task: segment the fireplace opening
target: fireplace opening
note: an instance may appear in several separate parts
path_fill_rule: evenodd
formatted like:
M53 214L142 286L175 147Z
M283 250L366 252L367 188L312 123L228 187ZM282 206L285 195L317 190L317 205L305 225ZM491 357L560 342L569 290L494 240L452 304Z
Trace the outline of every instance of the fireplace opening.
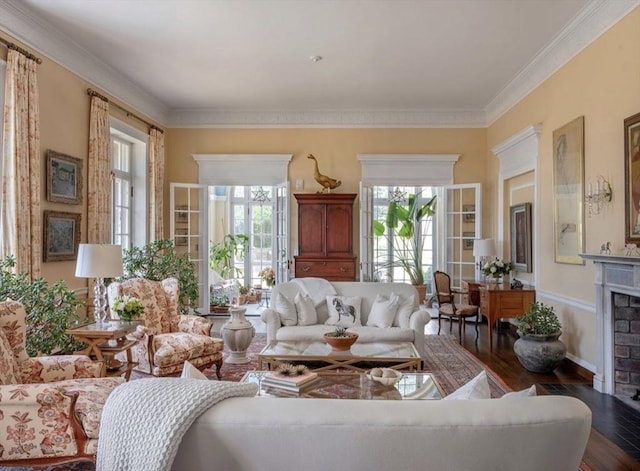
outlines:
M619 293L612 293L613 303L612 309L614 324L614 365L615 395L636 408L640 409L640 297Z

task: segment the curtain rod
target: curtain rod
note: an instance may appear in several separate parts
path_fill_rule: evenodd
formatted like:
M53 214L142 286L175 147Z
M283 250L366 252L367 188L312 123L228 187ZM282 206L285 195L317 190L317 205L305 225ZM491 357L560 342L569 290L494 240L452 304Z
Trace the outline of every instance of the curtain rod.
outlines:
M0 42L4 44L10 49L16 50L18 52L22 54L28 58L35 61L38 65L42 63L42 59L30 53L30 52L3 38L0 38Z
M151 128L156 130L164 134L164 130L151 123L132 112L112 101L103 95L88 87L87 92L88 96L94 96L108 103L126 114L127 117L132 117L136 119L145 124Z

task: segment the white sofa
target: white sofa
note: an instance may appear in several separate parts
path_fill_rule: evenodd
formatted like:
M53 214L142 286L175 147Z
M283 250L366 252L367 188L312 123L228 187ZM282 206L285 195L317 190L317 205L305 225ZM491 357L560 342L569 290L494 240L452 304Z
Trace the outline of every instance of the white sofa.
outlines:
M424 327L430 320L430 314L425 310L420 309L417 291L412 285L404 283L347 282L331 282L330 284L339 296L358 296L362 297L361 308L361 325L346 329L360 334L357 341L361 343L374 342L413 342L420 355L424 357ZM317 324L305 326L296 325L292 326L283 326L279 315L276 309L277 305L278 293L282 293L288 300L293 300L298 292L304 292L304 287L294 280L274 286L272 290L270 308L264 309L261 313L261 318L266 325L267 343L278 341L321 340L324 333L334 331L334 326L324 324L329 316L326 301L315 306L318 319ZM371 327L366 325L373 304L378 294L389 298L392 292L406 300L414 294L414 300L412 312L409 318L408 327L404 328L397 326L387 328Z
M178 471L194 471L216 469L228 471L301 470L309 471L344 470L411 470L576 471L583 455L590 432L591 411L584 403L574 398L559 396L539 396L507 400L493 399L458 401L410 401L383 401L257 397L229 398L213 406L196 419L183 438L172 469Z

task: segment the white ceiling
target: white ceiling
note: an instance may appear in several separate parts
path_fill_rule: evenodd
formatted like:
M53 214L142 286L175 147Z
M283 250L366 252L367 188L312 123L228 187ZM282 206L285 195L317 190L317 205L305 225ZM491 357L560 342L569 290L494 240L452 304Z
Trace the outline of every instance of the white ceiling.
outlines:
M0 28L80 74L108 93L166 125L438 125L483 126L503 113L513 101L556 69L638 3L634 0L373 0L2 0ZM590 28L590 38L575 37L585 25ZM319 63L309 60L314 54L324 57Z

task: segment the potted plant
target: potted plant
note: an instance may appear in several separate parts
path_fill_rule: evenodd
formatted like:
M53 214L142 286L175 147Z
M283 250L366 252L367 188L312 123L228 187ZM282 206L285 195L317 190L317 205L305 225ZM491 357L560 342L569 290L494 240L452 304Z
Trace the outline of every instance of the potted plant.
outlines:
M211 269L215 270L223 279L238 278L242 277L242 270L234 266L234 258L243 258L249 243L249 237L244 234L226 234L221 242L215 243L211 243L209 256L210 256L209 262Z
M351 346L356 342L358 338L358 334L353 332L348 332L345 327L340 326L336 326L334 332L329 332L324 334L324 340L331 346L333 350L340 351L346 351L350 350Z
M262 269L259 273L259 277L263 280L268 287L272 287L275 285L276 277L275 272L271 267L267 267Z
M566 347L559 339L561 333L561 324L553 307L533 301L527 311L516 319L517 331L520 337L514 344L514 351L520 362L527 370L538 373L551 373L562 361L566 355Z
M242 305L247 303L248 293L249 295L250 290L249 286L245 285L240 285L238 288L239 295L238 296L238 300L237 305Z
M423 270L423 261L425 234L435 212L436 202L436 195L420 205L418 195L410 194L406 205L392 200L389 204L385 222L373 220L373 232L376 237L385 236L393 249L393 258L382 266L386 268L402 268L406 273L411 283L419 291L419 302L422 303L426 295L425 274Z

